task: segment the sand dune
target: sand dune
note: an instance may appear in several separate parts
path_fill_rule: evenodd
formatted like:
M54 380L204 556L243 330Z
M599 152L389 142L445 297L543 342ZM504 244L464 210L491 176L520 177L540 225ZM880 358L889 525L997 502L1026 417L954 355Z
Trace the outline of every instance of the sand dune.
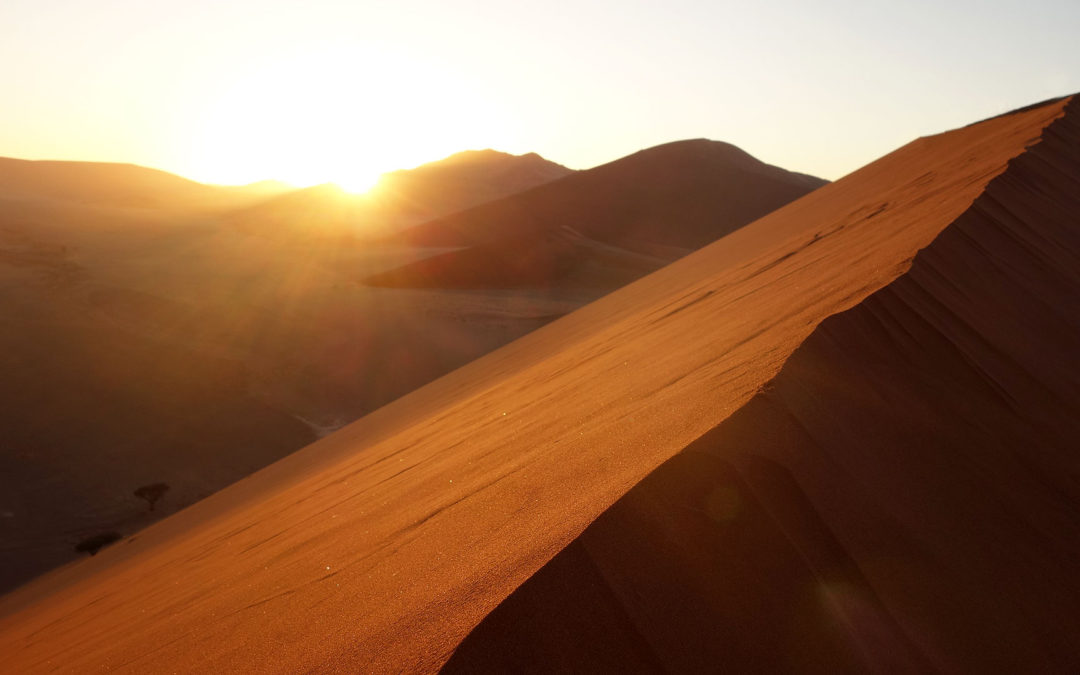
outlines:
M1076 632L1076 467L1064 446L1077 438L1076 231L1076 110L1064 99L910 144L697 252L450 374L89 560L46 576L0 599L0 648L15 671L410 671L477 664L519 664L523 655L640 670L697 663L690 645L733 665L860 667L935 667L1075 665L1066 637ZM599 647L587 656L565 651L571 635L587 635ZM664 593L634 585L645 578L667 585L679 602L656 600ZM761 638L724 654L694 636L726 643ZM535 612L539 637L516 629ZM805 602L787 614L784 600ZM746 558L724 556L728 544ZM732 577L711 574L715 562Z
M508 288L541 284L546 286L586 284L612 290L731 232L826 183L822 180L767 165L729 143L701 139L660 145L527 191L406 230L389 240L415 244L465 247L366 278L365 284L387 287Z
M854 307L824 320L754 399L643 480L480 624L451 659L447 672L547 670L599 661L605 669L691 671L719 669L814 672L991 672L1074 672L1080 665L1080 583L1074 569L1080 550L1080 461L1077 457L1080 335L1080 233L1075 226L1080 204L1080 111L1057 121L926 248L920 251L907 272Z
M594 288L609 292L662 267L686 252L680 249L679 255L670 255L667 250L651 255L590 239L569 225L556 230L523 237L514 237L445 252L367 277L363 283L374 287L468 289L538 287Z
M428 163L412 169L389 172L381 177L373 191L377 200L411 212L412 222L418 222L449 214L524 191L553 181L574 173L571 169L550 161L535 153L513 155L492 150L476 150L457 153L442 160Z
M547 160L534 153L517 155L488 150L464 152L411 169L395 171L383 175L376 186L366 195L348 194L334 184L319 185L279 195L232 214L229 220L249 233L270 237L295 239L308 243L314 238L326 238L339 242L384 237L401 229L541 185L573 173L571 169Z
M199 210L183 199L184 190L220 190L140 167L59 162L61 170L78 174L81 193L34 162L15 163L35 179L33 191L14 178L0 202L0 359L4 375L0 383L0 513L6 513L0 556L0 592L73 558L81 541L110 531L129 535L418 387L591 301L610 289L664 263L572 234L567 252L590 260L556 288L539 281L510 289L460 288L391 289L363 287L356 280L439 254L441 250L359 242L359 216L377 212L403 218L424 207L434 212L568 172L536 155L513 156L487 151L464 153L388 177L396 200L408 202L411 210L372 210L332 185L291 191L243 209ZM152 514L133 490L160 481L171 486ZM82 201L97 186L104 190L95 203Z
M556 230L569 224L588 236L602 241L651 243L687 249L697 249L825 183L820 179L763 163L730 143L698 139L674 142L646 149L596 168L583 171L504 199L437 219L401 233L400 239L426 246L465 246Z
M74 558L78 542L106 531L128 534L215 491L418 386L583 304L591 297L577 293L410 293L366 290L355 283L355 277L431 254L420 250L372 251L295 229L292 239L247 232L221 217L241 204L220 189L133 165L12 161L0 187L0 369L0 514L0 591ZM132 491L155 481L168 483L170 491L152 514ZM267 192L255 185L260 200Z
M282 185L267 181L244 186L216 186L199 183L162 171L130 164L62 161L33 161L0 157L0 199L29 199L71 202L101 207L150 209L217 210L243 207L284 189Z

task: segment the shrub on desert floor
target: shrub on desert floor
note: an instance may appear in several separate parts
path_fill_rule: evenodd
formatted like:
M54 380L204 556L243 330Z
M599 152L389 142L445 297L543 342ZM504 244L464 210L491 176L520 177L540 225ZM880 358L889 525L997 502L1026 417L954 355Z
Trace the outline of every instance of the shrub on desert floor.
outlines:
M109 531L94 535L83 540L75 546L75 551L89 553L92 557L102 548L122 538L120 533L113 531Z
M165 483L154 483L137 488L134 492L135 496L148 502L150 511L154 510L156 503L170 487Z

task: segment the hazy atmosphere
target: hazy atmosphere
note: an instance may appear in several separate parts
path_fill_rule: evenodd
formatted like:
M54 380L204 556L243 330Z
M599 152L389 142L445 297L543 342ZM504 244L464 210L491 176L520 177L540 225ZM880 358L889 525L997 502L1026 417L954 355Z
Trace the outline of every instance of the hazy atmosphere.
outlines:
M1080 673L1080 48L1080 2L555 2L118 1L0 0L0 550L0 673L779 673Z
M772 163L834 180L904 141L1080 88L1080 52L1075 43L1080 4L1066 0L1022 2L711 2L678 0L666 3L595 1L519 5L487 0L448 3L429 0L402 3L252 0L174 2L9 0L0 7L0 84L6 103L0 110L0 154L7 156L129 162L165 169L203 182L238 183L274 178L302 185L331 181L362 190L384 171L409 167L468 148L537 153L572 168L589 168L637 149L680 138L718 137Z

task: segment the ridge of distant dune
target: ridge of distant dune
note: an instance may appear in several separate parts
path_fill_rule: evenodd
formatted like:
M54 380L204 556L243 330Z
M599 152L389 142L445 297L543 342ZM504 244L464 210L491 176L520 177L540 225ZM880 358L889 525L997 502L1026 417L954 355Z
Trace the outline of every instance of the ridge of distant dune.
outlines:
M421 246L469 246L511 237L524 237L570 225L588 236L603 241L642 241L690 249L698 248L828 182L763 163L732 144L703 138L662 144L499 200L428 222L400 233L396 238Z
M546 159L536 153L516 155L488 149L484 150L467 150L414 168L385 173L379 181L375 191L392 192L423 192L425 201L432 210L445 212L462 209L538 186L574 173L571 169Z
M157 169L122 163L40 160L0 158L0 199L29 199L66 201L93 206L123 208L218 209L235 208L262 198L275 189L267 182L243 186L219 186L200 183Z
M965 212L916 255L909 271L854 306L823 321L788 359L777 376L740 410L654 471L485 619L451 659L447 672L526 672L596 665L607 669L687 672L718 669L814 672L991 672L1074 672L1080 669L1080 585L1075 566L1080 554L1080 270L1080 111L1074 101L1066 115L1048 127L1039 143L1012 160Z
M423 288L508 288L530 285L553 286L584 283L614 289L731 232L827 183L823 180L765 164L732 144L697 138L664 144L487 204L404 230L389 239L414 245L464 247L364 278L366 284L382 287Z
M467 647L484 635L484 616L498 618L500 604L552 560L556 558L585 531L638 483L666 501L670 484L647 475L713 428L725 429L774 381L786 404L817 405L800 387L815 377L776 378L833 329L828 317L874 304L866 299L924 263L912 260L940 236L968 238L967 228L950 228L1027 147L1051 140L1068 103L1063 101L917 141L411 394L92 558L42 577L0 599L0 644L7 666L24 673L56 668L78 671L432 671L463 645L452 665L467 665ZM865 563L870 544L922 560L919 538L880 543L858 520L879 517L873 509L834 521L840 492L814 468L819 484L810 485L782 453L752 470L703 452L678 455L703 464L683 468L698 481L687 500L716 484L730 488L706 504L706 515L725 518L746 483L754 490L744 547L775 553L739 579L785 581L780 597L791 597L807 579L838 580L824 591L843 616L867 622L854 633L887 647L901 664L951 663L922 636L908 634L912 612L933 618L935 608L913 599L904 614L894 604L907 576ZM640 657L641 670L672 662L668 653L626 628L636 616L613 611L627 603L597 583L587 589L599 602L588 607L622 644ZM841 668L862 664L862 653L848 649L851 627L815 624L821 639L792 654L797 664L819 652ZM1054 510L1051 493L1034 512L1053 518L1026 529L1022 542L1071 553L1071 544L1042 536L1042 527L1059 534L1071 516ZM712 531L691 508L681 577L691 588L705 557L694 534ZM870 468L887 489L907 480L895 461ZM1063 577L1055 558L1035 562L1048 584ZM641 556L623 569L666 568L670 559ZM706 617L716 606L691 595L687 608ZM845 428L823 424L810 439L831 440ZM1018 190L1042 190L1027 171L1018 171ZM650 532L671 541L660 509ZM754 585L741 584L747 612L755 609ZM725 579L715 579L704 600L725 595ZM1046 621L1066 618L1058 602L1048 602ZM1076 299L1076 286L1064 279L1057 298ZM1004 490L983 503L999 508L1001 498L1028 496ZM787 434L791 426L765 426L766 434ZM767 608L751 618L769 630ZM1001 578L992 574L972 580L973 588ZM549 623L551 645L567 638ZM1007 597L1028 619L1034 608ZM839 337L855 340L860 332L837 328ZM822 616L812 605L794 617ZM1055 206L1061 187L1057 183L1046 204ZM902 506L918 500L888 492ZM853 546L852 537L866 532L865 546ZM985 552L961 540L957 550ZM993 390L978 376L980 396ZM839 349L831 336L820 349ZM982 316L977 301L963 308ZM846 392L863 404L865 391ZM891 620L905 629L898 642Z
M401 228L514 194L571 174L572 170L535 154L515 155L492 150L459 152L441 160L384 174L366 195L349 194L334 184L319 185L275 196L232 215L231 220L250 232L273 236L287 235L300 239L323 236L360 239L386 235Z

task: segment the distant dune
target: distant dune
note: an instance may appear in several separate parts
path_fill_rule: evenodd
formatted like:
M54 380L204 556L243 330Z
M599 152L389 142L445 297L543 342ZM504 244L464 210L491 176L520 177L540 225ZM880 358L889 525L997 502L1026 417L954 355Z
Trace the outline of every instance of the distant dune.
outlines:
M563 287L596 289L600 291L610 291L658 269L688 252L682 248L674 252L668 249L644 253L601 242L585 236L572 227L564 226L557 230L524 237L514 237L440 253L366 278L363 283L374 287L399 288L476 289L555 288Z
M674 263L428 385L93 558L51 573L0 599L0 650L12 671L218 672L240 670L291 672L609 670L1076 671L1080 665L1080 584L1075 573L1080 537L1077 441L1080 437L1080 231L1080 125L1074 100L1063 99L912 143Z
M62 161L33 161L0 157L0 199L31 199L73 202L96 207L200 210L237 208L265 197L276 190L271 182L257 183L247 186L216 186L199 183L162 171L130 164Z
M731 144L701 139L661 145L494 202L406 230L391 240L417 245L466 247L367 278L365 282L377 286L466 288L571 283L618 287L729 233L822 185L826 181L764 164Z
M308 238L318 236L339 240L383 237L402 228L531 188L570 174L572 170L545 159L534 153L517 156L491 150L464 152L411 169L386 173L368 195L348 194L335 185L321 185L281 195L233 214L231 220L250 232L272 237Z
M545 159L534 152L517 156L492 150L460 152L444 159L407 170L401 170L384 174L373 191L377 201L381 201L412 212L413 220L417 222L452 213L539 186L574 173L571 169Z
M363 219L379 212L397 223L425 210L435 212L569 172L537 156L480 151L464 153L388 177L397 201L412 205L410 211L384 210L331 185L277 193L275 184L239 187L258 201L237 209L231 192L213 203L220 189L139 167L63 162L60 178L33 162L15 162L24 177L0 188L0 211L0 435L0 511L5 543L0 548L0 592L79 555L77 545L104 532L131 534L430 381L573 310L665 262L568 233L568 258L586 250L593 264L553 287L542 279L510 289L398 289L365 287L356 280L441 254L443 250L372 242ZM163 482L171 487L153 513L133 493L138 487ZM491 267L483 259L476 261L478 274Z
M0 592L74 557L78 543L108 530L128 534L221 488L408 391L584 303L581 293L469 297L444 293L407 297L359 288L354 277L431 254L423 251L374 251L326 234L318 218L296 220L297 209L274 209L290 236L259 227L237 228L236 215L271 204L318 205L324 215L344 196L340 189L324 187L283 192L275 182L236 187L205 185L145 167L101 163L0 160L0 467ZM543 159L495 154L484 163L496 183L513 167L545 167ZM136 487L165 481L170 491L152 514L134 494ZM462 175L483 172L472 161Z
M695 249L774 209L777 203L785 203L825 184L823 180L767 165L729 143L699 139L670 143L643 150L607 164L571 175L504 200L454 214L403 232L399 237L415 245L438 246L464 246L542 231L552 231L569 224L589 236L602 241L641 241Z

